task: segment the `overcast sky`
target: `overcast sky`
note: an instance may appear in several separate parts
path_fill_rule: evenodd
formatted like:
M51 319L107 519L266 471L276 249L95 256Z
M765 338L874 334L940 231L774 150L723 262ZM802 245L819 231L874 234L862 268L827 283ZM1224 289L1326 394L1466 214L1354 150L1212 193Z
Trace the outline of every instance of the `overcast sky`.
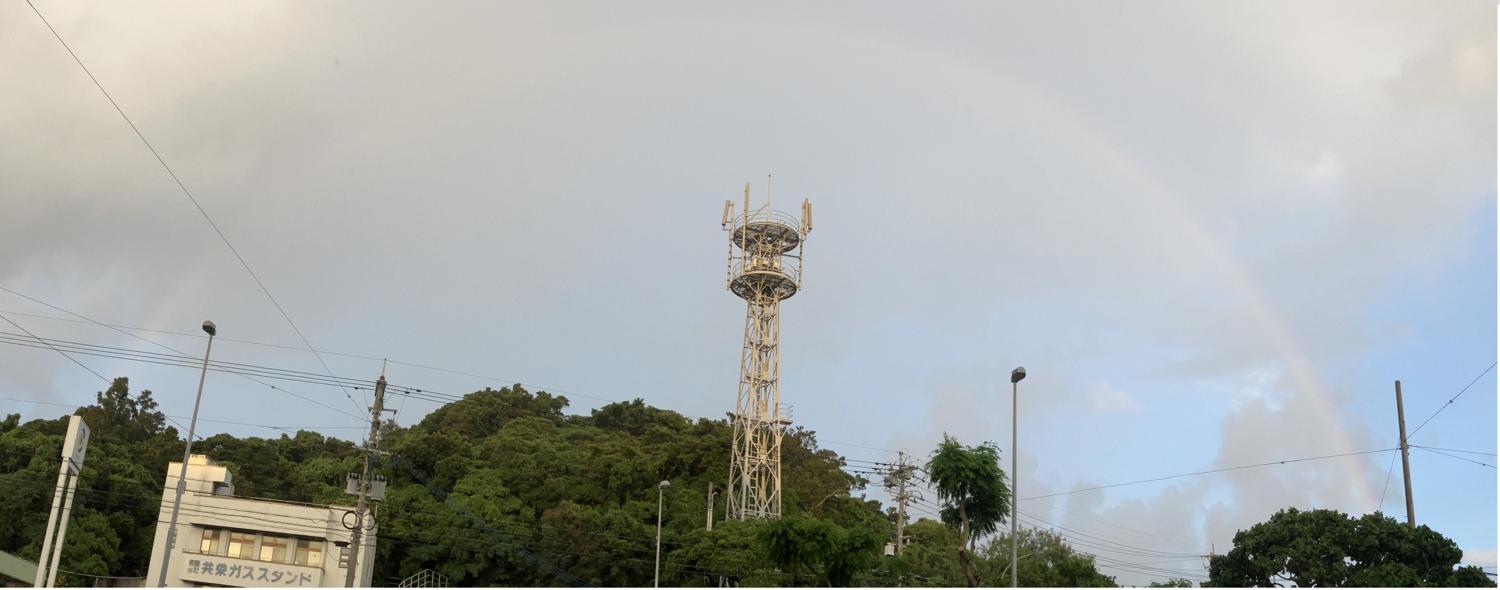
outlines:
M851 459L886 461L900 448L924 457L944 433L1010 448L1009 369L1021 364L1021 497L1223 467L1395 447L1394 379L1401 379L1414 427L1496 360L1495 10L1493 2L993 3L771 3L746 6L694 3L111 3L35 2L193 193L316 348L483 374L484 379L394 364L391 381L454 394L517 382L570 391L575 412L634 397L693 416L722 417L733 405L745 304L725 290L721 203L751 189L789 212L808 197L818 217L807 246L806 287L782 306L782 393L799 424ZM303 344L195 208L25 2L0 5L0 286L108 323L194 334L205 317L218 323L217 358L321 373L312 354L227 341L233 338L297 347ZM1154 552L1191 555L1228 550L1234 533L1289 505L1404 515L1400 469L1385 452L1022 501L1022 510L1048 524ZM1495 569L1496 471L1416 449L1412 469L1418 520L1459 541L1471 562ZM0 411L55 418L71 406L89 403L101 380L53 352L4 344L0 357ZM230 375L210 375L203 417L356 436L358 420ZM1496 380L1492 371L1412 439L1414 444L1495 453ZM80 356L95 371L153 390L171 416L190 413L196 371ZM99 327L35 317L65 314L0 291L0 312L38 335L147 350L151 345ZM1126 556L1079 545L1118 560L1206 578L1201 560ZM287 388L350 413L358 407L337 389L287 383ZM380 362L325 354L333 373L373 379ZM199 355L202 338L139 331L141 336ZM413 424L434 404L394 397L401 424ZM275 430L208 423L209 430L273 437ZM1124 584L1167 578L1106 566Z

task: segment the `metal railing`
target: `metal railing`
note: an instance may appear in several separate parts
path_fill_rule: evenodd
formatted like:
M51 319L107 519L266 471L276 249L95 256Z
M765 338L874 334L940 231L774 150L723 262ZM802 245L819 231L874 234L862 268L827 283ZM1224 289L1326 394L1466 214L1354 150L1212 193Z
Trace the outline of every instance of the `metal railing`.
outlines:
M764 259L752 258L748 260L741 258L736 258L730 268L730 279L748 273L773 273L782 275L789 279L795 284L800 286L800 271L797 267L796 260L785 257L776 257L776 263L769 263Z
M751 223L772 223L785 226L794 230L801 234L801 220L787 213L763 208L752 212L747 215L740 215L734 219L734 225L730 229L731 233Z

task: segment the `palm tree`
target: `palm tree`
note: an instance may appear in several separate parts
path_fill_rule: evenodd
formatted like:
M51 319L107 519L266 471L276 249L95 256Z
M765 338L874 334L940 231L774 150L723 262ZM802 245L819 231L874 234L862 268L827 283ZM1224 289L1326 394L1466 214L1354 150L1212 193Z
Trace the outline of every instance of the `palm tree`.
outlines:
M958 553L969 586L978 588L979 584L971 557L975 541L981 536L996 532L1008 515L1011 498L1004 471L1000 468L998 449L989 441L974 447L966 447L947 434L926 465L928 476L943 506L940 516L946 525L959 528L960 538Z

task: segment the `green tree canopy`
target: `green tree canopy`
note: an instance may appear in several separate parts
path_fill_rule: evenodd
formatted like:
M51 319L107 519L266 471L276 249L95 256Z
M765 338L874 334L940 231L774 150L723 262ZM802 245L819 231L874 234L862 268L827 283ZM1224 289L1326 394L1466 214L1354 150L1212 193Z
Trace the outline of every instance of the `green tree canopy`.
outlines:
M1010 494L1005 474L999 465L998 449L990 442L973 447L966 447L946 434L926 466L928 476L943 506L941 516L944 522L959 529L960 545L956 548L969 586L978 586L970 552L978 538L995 533L1001 523L1006 521L1010 507Z
M1093 557L1076 553L1060 535L1040 529L1024 529L1019 532L1019 544L1017 548L1019 563L1017 570L1018 585L1029 587L1115 587L1114 578L1102 574L1096 569ZM1010 546L1011 539L1008 534L996 538L983 550L980 570L981 581L987 585L1002 586L1009 584Z
M1235 535L1234 546L1227 555L1213 558L1210 567L1210 586L1347 586L1360 587L1383 586L1495 586L1478 568L1467 566L1455 569L1463 554L1454 542L1424 525L1412 528L1380 513L1354 518L1334 510L1301 510L1289 508L1278 512L1269 519Z

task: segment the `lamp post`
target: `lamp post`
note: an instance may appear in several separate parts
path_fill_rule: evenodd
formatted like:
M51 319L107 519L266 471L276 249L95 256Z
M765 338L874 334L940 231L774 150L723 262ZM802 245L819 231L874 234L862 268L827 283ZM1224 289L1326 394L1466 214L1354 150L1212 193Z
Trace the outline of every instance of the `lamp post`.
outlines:
M659 587L660 556L661 540L661 533L663 501L664 490L671 485L668 480L664 480L659 483L658 488L659 493L658 498L658 511L656 545L656 555L653 587Z
M1017 515L1017 505L1019 498L1017 491L1017 439L1017 433L1018 383L1027 376L1024 367L1017 367L1012 371L1010 380L1013 386L1013 416L1012 439L1011 506L1011 579L1013 588L1017 587L1018 574L1017 565L1018 558Z
M167 532L157 587L165 587L172 553L176 538L179 512L185 489L188 468L197 417L201 400L213 339L216 334L216 327L214 322L205 320L201 327L209 336L193 411L186 437L184 455L179 473L174 502Z

